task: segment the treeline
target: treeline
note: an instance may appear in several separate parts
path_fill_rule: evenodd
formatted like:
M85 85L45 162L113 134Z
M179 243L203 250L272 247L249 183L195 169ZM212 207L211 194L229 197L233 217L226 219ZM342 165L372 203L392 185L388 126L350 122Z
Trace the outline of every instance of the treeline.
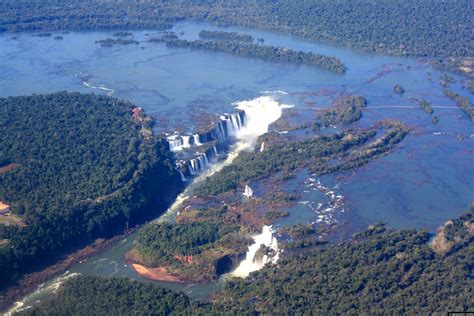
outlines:
M446 89L444 90L443 91L445 95L446 95L455 101L458 106L462 109L472 122L474 122L474 107L472 103L466 98L460 95L453 91Z
M214 315L231 314L235 315L302 314L404 314L418 313L427 314L441 314L451 311L467 312L471 310L474 297L472 290L472 264L474 256L474 210L470 210L455 220L449 221L438 231L451 246L445 254L435 252L432 235L426 232L412 229L391 230L380 224L370 226L368 230L355 235L351 241L322 247L320 242L307 243L284 253L277 265L269 266L251 274L247 279L235 279L228 282L222 292L215 296L211 303L200 303L181 294L164 290L155 285L128 280L91 277L79 277L67 282L54 297L36 307L24 311L20 315L76 315L127 314ZM298 229L307 237L314 235L312 231Z
M259 28L289 33L313 40L335 43L360 50L398 55L404 55L431 57L466 57L474 55L474 43L472 39L474 4L471 0L444 1L430 0L411 1L407 0L382 0L378 1L354 0L333 1L329 0L283 0L276 2L272 0L212 1L190 0L176 2L172 1L152 0L138 2L130 0L94 1L64 0L59 3L54 0L5 0L0 2L0 29L12 31L36 30L119 28L123 29L146 28L169 28L171 23L185 19L203 21L226 25L236 25Z
M37 269L43 265L53 263L60 255L73 247L82 246L99 237L108 237L121 232L164 209L181 188L181 181L173 167L172 160L167 144L148 137L152 121L141 112L137 112L132 116L132 104L101 96L62 92L54 94L0 99L0 160L19 164L14 170L0 174L0 200L8 203L15 214L20 215L27 226L16 228L13 234L10 229L2 228L0 239L7 238L8 243L0 248L0 289L4 289L26 272Z
M308 65L322 67L338 73L345 73L345 65L337 58L309 52L297 51L282 47L269 46L233 41L208 41L198 40L192 41L176 39L171 40L164 40L167 46L174 47L187 47L197 49L205 49L224 52L240 56L258 58L269 61L276 62L283 62Z
M203 30L199 32L199 37L205 40L215 40L236 41L247 42L249 43L254 41L253 37L247 34L239 34L235 32L215 31Z

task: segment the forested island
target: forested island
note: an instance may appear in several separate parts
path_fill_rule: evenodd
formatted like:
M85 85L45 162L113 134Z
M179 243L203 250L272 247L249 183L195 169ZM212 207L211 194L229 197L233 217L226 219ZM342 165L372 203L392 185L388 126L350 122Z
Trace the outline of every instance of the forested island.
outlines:
M254 41L253 37L249 35L245 34L239 34L235 32L213 31L203 30L199 33L199 37L205 40L217 40L234 41L238 41L247 42L249 43Z
M260 271L253 273L249 279L236 279L227 283L223 291L209 302L200 302L189 298L183 294L165 290L155 285L117 278L78 277L64 284L55 296L38 306L20 313L22 315L40 315L65 314L72 315L95 314L170 314L174 315L193 314L220 315L225 314L248 315L273 314L304 314L309 312L327 314L336 311L348 314L383 314L389 311L399 313L444 313L454 310L462 312L470 311L474 297L472 291L472 263L474 256L474 210L470 209L456 219L447 221L434 236L424 231L411 229L399 230L388 229L382 224L372 225L366 230L355 235L350 241L331 245L316 241L314 231L306 230L304 234L306 242L295 246L290 243L286 245L289 250L276 266L268 266Z
M100 44L103 47L112 47L115 45L128 45L132 44L137 45L140 43L137 41L132 39L114 38L106 38L108 39L104 39L95 41L96 44Z
M447 96L454 100L458 106L462 109L471 121L474 122L474 106L470 100L460 95L453 91L446 89L442 92Z
M245 57L252 57L274 62L284 62L298 64L304 64L314 66L322 67L338 73L345 73L345 65L337 58L310 52L297 51L287 48L261 45L233 40L229 41L209 41L199 40L191 41L173 38L175 39L165 39L161 40L168 46L173 47L181 47L197 49L203 49L219 51Z
M180 177L174 169L172 157L167 144L154 138L151 129L153 122L141 109L127 102L97 95L61 92L56 94L0 98L0 142L2 146L0 153L0 202L8 207L8 212L1 211L0 217L0 291L16 283L24 274L54 263L72 250L83 247L98 238L106 238L119 234L164 210L182 188Z

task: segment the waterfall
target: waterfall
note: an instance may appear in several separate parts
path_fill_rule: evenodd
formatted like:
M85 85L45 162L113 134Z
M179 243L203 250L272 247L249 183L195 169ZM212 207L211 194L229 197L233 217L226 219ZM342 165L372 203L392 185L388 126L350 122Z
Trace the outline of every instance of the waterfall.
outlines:
M245 121L243 127L237 132L236 137L241 143L246 145L250 150L254 147L259 136L267 132L270 124L274 122L280 118L282 114L282 110L286 108L291 108L292 106L281 104L271 96L262 96L251 100L242 101L234 103L237 109L245 112Z
M246 254L246 257L233 272L230 273L231 276L243 278L247 277L250 273L256 271L260 269L266 264L270 262L275 263L277 262L279 254L278 251L278 243L276 239L273 235L272 227L264 225L262 229L262 233L257 235L253 236L254 243L248 247L248 250ZM262 249L265 248L273 252L273 255L269 255L265 253L262 253Z
M251 198L253 195L253 191L249 185L246 185L244 191L243 195L247 197L247 198Z
M262 144L261 144L259 152L263 152L265 148L265 144L263 141Z
M226 114L220 117L216 127L204 134L195 134L191 136L181 136L176 132L167 138L171 152L179 152L186 148L197 147L204 145L207 142L216 141L219 143L225 143L230 137L234 138L239 130L244 126L245 118L245 112L240 111L232 114Z
M226 142L230 139L236 142L236 151L247 150L254 148L259 136L267 132L269 125L278 119L282 114L282 110L291 106L281 104L271 96L262 96L254 99L239 102L232 104L239 110L235 113L222 115L214 128L203 134L195 134L192 136L180 136L176 134L168 137L171 151L176 152L186 148L200 146L208 142L217 141L219 145ZM218 155L217 149L214 145L203 154L198 154L198 156L188 161L186 175L196 176L208 168Z
M193 137L193 141L195 146L200 146L203 144L200 142L200 138L199 134L194 134Z

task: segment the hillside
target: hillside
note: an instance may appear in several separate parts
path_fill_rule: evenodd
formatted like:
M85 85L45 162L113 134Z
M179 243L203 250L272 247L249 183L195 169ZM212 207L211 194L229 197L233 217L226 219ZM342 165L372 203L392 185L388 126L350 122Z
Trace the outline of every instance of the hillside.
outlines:
M181 184L179 176L173 168L171 155L166 144L157 141L151 134L151 119L130 103L96 95L62 92L48 95L38 95L0 99L0 169L0 200L10 208L8 213L0 214L0 238L0 289L3 289L25 273L54 262L59 254L74 247L84 245L99 237L109 237L139 223L163 210L180 189ZM7 220L12 217L17 219L17 224Z

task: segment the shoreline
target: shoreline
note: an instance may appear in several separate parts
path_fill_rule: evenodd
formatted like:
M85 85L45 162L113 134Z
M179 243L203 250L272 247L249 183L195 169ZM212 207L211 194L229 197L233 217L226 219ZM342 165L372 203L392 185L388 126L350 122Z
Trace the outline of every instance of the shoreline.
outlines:
M135 249L132 249L124 254L124 261L131 266L136 273L145 278L149 280L156 281L160 281L176 283L185 283L190 280L188 280L178 275L174 275L169 273L166 267L162 266L155 268L147 267L143 261L139 257Z
M135 227L128 230L119 235L117 235L108 239L97 239L92 243L76 251L66 255L58 262L39 271L27 274L14 285L10 287L0 294L0 313L5 312L12 307L15 302L29 294L35 291L38 286L47 281L63 273L76 264L100 253L120 240L136 231L139 227Z

